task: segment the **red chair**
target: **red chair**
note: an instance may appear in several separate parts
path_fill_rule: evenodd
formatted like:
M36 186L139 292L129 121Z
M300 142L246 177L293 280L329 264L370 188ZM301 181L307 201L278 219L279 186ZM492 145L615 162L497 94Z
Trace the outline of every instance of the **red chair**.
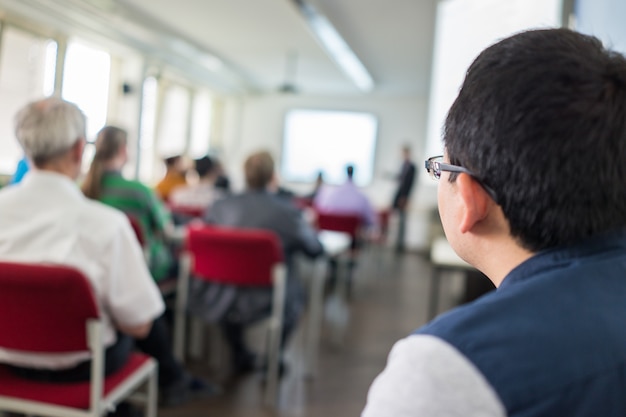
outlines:
M150 261L150 251L146 241L144 233L143 228L139 221L136 217L128 215L128 218L132 228L136 235L137 239L143 250L146 261L148 264Z
M203 208L195 206L189 206L177 205L170 203L167 206L172 214L178 214L184 217L187 217L193 219L202 219L207 208Z
M327 230L348 233L352 237L353 241L358 239L362 223L361 215L350 213L333 213L321 211L317 211L317 225L319 230Z
M266 402L273 405L276 399L278 384L280 342L283 324L286 284L286 273L280 241L275 234L267 230L223 228L208 226L194 226L188 228L186 248L181 257L177 291L178 295L175 312L174 343L175 354L182 360L185 350L186 305L190 276L199 279L238 286L273 287L272 311L269 326L268 364L266 394Z
M383 209L380 209L377 213L379 225L380 237L380 243L384 243L387 239L389 228L389 222L391 214L391 209L387 208Z
M90 284L80 271L65 266L37 265L0 262L0 303L2 310L0 317L0 348L40 354L57 354L84 351L92 352L91 379L85 382L69 383L39 382L18 377L4 366L0 364L0 411L8 411L40 416L77 417L100 417L107 411L113 410L117 404L131 394L143 383L147 383L146 416L156 417L157 385L156 360L142 354L133 354L126 365L108 377L104 377L104 352L101 320L98 307Z
M128 218L139 243L142 247L145 259L147 264L150 265L150 248L147 244L144 234L142 226L138 220L134 217L129 215ZM159 290L164 297L168 296L174 293L176 289L176 284L177 280L175 276L173 277L167 277L161 280L157 283Z

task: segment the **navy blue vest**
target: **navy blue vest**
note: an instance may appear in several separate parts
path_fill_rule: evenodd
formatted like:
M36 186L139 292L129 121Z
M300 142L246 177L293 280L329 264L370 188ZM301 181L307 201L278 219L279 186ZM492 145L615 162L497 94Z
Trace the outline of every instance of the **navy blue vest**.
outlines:
M626 416L626 234L619 233L590 239L578 245L542 252L515 268L505 279L498 289L474 302L443 315L415 332L439 337L456 348L477 367L495 390L510 416L521 417L551 416L558 417L597 416L601 417Z

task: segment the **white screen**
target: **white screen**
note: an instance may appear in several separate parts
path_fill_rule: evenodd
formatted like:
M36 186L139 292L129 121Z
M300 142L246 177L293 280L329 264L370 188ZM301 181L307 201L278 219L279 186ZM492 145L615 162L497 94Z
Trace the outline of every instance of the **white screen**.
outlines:
M377 119L373 114L341 111L293 110L287 113L285 120L284 139L282 155L281 174L283 180L297 182L313 182L320 170L323 174L324 182L332 184L344 183L346 176L346 166L350 164L354 166L354 180L357 185L364 186L371 181L373 173L377 126Z

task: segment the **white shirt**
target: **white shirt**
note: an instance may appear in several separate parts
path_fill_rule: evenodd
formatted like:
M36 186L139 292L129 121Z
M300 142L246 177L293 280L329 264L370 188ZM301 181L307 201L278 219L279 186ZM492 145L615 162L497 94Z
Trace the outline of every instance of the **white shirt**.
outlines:
M215 189L214 185L204 182L197 184L197 185L178 187L173 190L170 195L169 200L172 205L177 206L197 208L205 209L211 206L215 200L216 200L224 196L219 190Z
M386 368L374 381L369 390L366 407L360 417L506 417L506 411L495 391L476 367L455 348L439 338L427 335L413 335L397 342L390 353Z
M128 326L144 324L161 315L164 310L164 305L161 295L148 270L142 252L126 216L121 212L98 202L87 199L73 181L65 176L51 172L34 170L27 175L21 183L0 190L0 260L13 262L62 264L74 267L83 272L92 284L104 323L104 342L107 347L116 341L116 332L113 323ZM68 368L89 357L89 352L78 352L66 354L30 354L0 349L0 361L22 366L56 369Z

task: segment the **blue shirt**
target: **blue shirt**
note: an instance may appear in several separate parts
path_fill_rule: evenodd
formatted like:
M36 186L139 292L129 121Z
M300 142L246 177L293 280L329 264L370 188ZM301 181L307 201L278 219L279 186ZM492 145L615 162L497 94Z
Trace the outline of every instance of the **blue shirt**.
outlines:
M10 182L10 184L16 184L20 182L24 176L29 170L29 165L27 157L23 157L18 163L16 169L16 170Z

